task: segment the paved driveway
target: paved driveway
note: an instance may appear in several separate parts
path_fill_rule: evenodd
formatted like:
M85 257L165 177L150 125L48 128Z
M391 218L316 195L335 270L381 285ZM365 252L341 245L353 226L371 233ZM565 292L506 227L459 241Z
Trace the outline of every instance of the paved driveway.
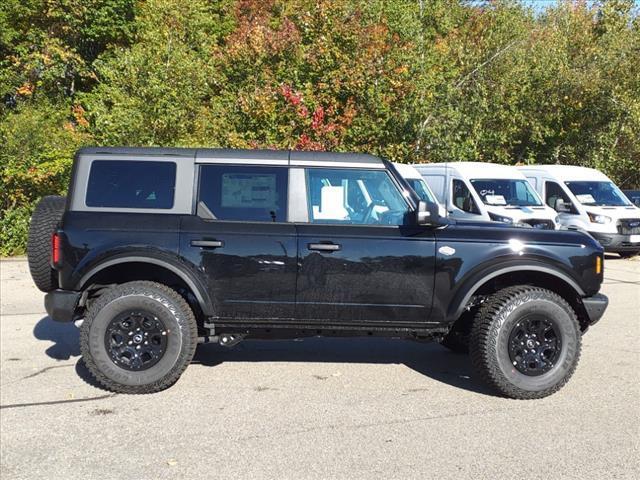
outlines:
M610 258L606 262L606 281L603 289L612 303L603 320L585 335L581 362L571 382L559 393L541 401L515 401L495 397L474 379L467 357L451 353L438 345L381 339L311 339L300 341L247 341L228 351L216 346L201 347L194 362L172 389L150 396L115 395L96 387L80 360L76 327L52 322L43 311L42 296L31 283L25 261L1 261L0 375L1 479L46 479L269 478L438 478L599 479L640 477L640 262Z

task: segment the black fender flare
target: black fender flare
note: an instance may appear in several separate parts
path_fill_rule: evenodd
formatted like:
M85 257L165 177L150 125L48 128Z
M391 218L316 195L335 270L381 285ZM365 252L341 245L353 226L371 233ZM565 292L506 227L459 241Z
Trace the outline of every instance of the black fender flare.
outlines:
M460 317L469 301L475 292L483 285L492 279L505 274L517 272L530 272L532 271L544 273L555 277L570 286L580 297L584 297L585 293L578 283L567 274L563 272L548 266L528 263L504 266L496 270L492 270L488 271L484 269L474 274L464 283L462 288L455 294L447 315L448 319L453 322Z
M213 303L206 287L194 273L189 271L188 267L177 259L170 259L165 256L160 258L143 255L130 255L128 256L118 256L103 260L98 264L86 271L76 283L75 290L83 290L90 279L100 272L115 265L130 263L146 263L158 266L167 269L182 279L191 290L196 298L203 312L207 316L213 316Z

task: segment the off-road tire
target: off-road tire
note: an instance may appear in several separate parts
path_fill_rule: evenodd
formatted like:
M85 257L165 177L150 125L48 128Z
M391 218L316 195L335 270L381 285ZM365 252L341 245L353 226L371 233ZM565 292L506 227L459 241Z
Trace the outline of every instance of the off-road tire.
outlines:
M470 353L472 364L481 379L504 396L516 399L533 399L546 397L560 390L568 381L575 370L579 360L581 348L581 330L574 311L564 299L555 293L545 289L531 286L517 286L504 289L491 296L486 302L482 304L475 317L470 339ZM509 338L513 327L522 319L533 313L543 315L553 321L560 335L561 347L558 360L550 370L538 376L529 376L519 371L512 365L508 350Z
M80 330L80 348L85 365L100 384L110 391L131 394L142 394L158 392L171 386L176 382L192 360L197 344L197 324L192 310L182 296L172 289L164 285L148 281L135 281L109 288L89 308ZM161 359L150 368L140 371L131 371L116 365L109 355L105 341L105 333L109 324L117 315L132 309L143 309L152 313L162 320L167 329L167 348Z
M31 275L36 287L44 292L49 292L58 288L57 273L51 268L51 237L62 217L65 208L66 198L61 196L45 196L40 201L33 212L30 223L27 246L28 262Z

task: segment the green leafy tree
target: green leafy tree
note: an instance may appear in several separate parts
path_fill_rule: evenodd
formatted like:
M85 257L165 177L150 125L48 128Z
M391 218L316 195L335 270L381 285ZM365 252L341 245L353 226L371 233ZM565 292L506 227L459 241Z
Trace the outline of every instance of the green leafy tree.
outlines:
M205 146L363 151L405 162L474 160L504 163L558 163L598 167L625 188L640 187L640 18L635 0L561 0L540 12L517 0L169 0L5 0L0 3L0 189L2 193L0 255L20 253L24 248L30 212L41 195L66 192L74 150L86 144L122 145Z

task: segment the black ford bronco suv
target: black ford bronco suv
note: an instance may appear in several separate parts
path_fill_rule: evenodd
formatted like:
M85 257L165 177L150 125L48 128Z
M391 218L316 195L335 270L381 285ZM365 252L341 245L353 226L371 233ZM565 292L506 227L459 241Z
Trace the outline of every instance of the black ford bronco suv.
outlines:
M438 216L438 206L421 202L389 161L363 154L214 149L86 148L77 153L68 197L45 197L33 213L29 242L29 263L36 286L47 293L44 306L53 320L80 324L81 351L85 364L100 383L110 390L127 393L146 393L160 391L175 383L192 359L197 344L209 342L231 345L245 338L372 335L436 341L454 350L468 351L479 376L505 396L524 399L546 397L563 387L578 364L582 334L603 315L608 299L598 293L603 277L603 249L588 235L578 232L515 228L496 224L457 223Z

